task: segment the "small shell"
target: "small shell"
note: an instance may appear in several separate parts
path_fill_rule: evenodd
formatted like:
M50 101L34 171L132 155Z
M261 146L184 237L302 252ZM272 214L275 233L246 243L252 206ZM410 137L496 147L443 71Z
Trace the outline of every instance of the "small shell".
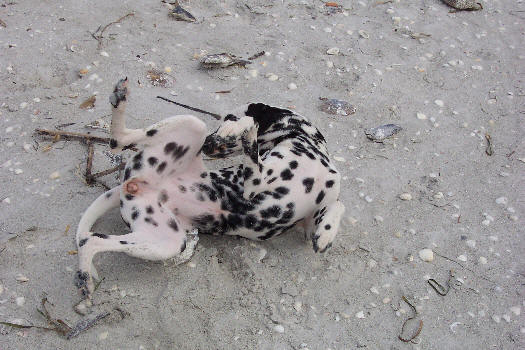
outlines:
M319 109L324 112L330 114L347 116L356 113L356 108L352 105L345 101L341 100L324 98L319 99L324 102L320 105Z
M174 9L170 12L170 16L179 21L195 22L196 18L190 13L181 7L178 1L176 1L174 5Z
M244 66L251 63L250 61L239 59L233 55L226 53L222 53L220 54L210 54L203 57L200 62L203 67L208 68L223 68L234 65L239 65Z
M387 138L388 138L396 134L403 129L399 126L394 124L387 124L375 128L365 129L365 133L367 137L368 138L373 141L377 142L381 142Z
M420 250L418 254L421 260L422 260L426 262L430 262L434 260L434 254L432 250L427 248Z
M474 0L442 0L443 2L452 7L458 10L470 10L475 11L480 10L484 7L480 4L482 3L477 2Z

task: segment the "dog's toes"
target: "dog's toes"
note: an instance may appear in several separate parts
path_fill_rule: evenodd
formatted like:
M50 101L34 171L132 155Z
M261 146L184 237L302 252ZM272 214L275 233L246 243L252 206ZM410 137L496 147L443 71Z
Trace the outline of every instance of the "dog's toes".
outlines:
M332 246L332 241L330 241L330 237L328 237L325 235L314 235L312 238L313 250L316 252L323 253Z

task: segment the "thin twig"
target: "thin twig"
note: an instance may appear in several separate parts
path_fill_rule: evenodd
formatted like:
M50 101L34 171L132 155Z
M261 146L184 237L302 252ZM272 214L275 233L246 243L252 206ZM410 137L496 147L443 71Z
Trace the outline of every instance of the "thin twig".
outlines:
M485 280L494 284L496 284L497 283L488 278L482 275L477 274L475 271L465 266L456 260L443 255L433 250L434 254L435 254L438 256L447 260L455 263L464 269L474 274L475 276Z
M119 171L125 168L126 163L122 162L124 163L122 163L115 167L102 171L91 175L91 179L95 180L94 179L108 175L114 172Z
M52 325L54 330L58 333L64 335L68 334L71 330L71 327L68 325L63 321L62 320L53 318L47 309L46 304L46 303L50 303L49 302L45 296L41 299L41 304L42 310L37 309L37 311L43 315L46 319L50 325Z
M214 113L205 111L201 109L193 107L183 104L176 102L161 96L157 96L157 98L161 99L168 102L172 103L187 109L197 112L209 115L214 117L215 119L220 120L222 119L222 116L219 115Z
M264 55L265 55L265 51L260 51L262 52L259 52L249 57L247 60L253 60L258 58Z
M86 166L85 179L88 184L92 184L93 182L92 173L91 175L93 161L94 149L93 143L89 140L88 141L88 151L87 162Z
M487 133L486 132L485 137L487 141L487 146L485 152L487 155L492 156L494 153L494 151L492 143L491 135Z
M103 137L87 134L74 132L70 132L57 130L35 129L35 132L39 134L44 135L56 137L61 137L82 140L89 140L102 143L109 144L110 138Z
M446 283L446 288L440 284L434 279L432 278L427 280L427 282L438 294L442 296L446 296L450 290L450 282L453 277L453 272L451 269L449 272L449 277Z
M110 315L110 312L105 312L96 316L95 318L91 319L82 320L78 322L66 336L68 340L77 336L81 333L87 330L93 326L99 321Z
M415 319L415 318L418 314L418 313L414 305L408 301L408 299L404 296L402 296L402 298L411 308L413 312L413 316L408 318L402 325L401 334L398 335L398 337L401 341L406 342L412 342L420 333L422 329L423 325L423 321L421 320L420 319L419 324L418 328L414 334L409 338L403 338L402 336L404 332L405 327L409 320Z
M112 22L111 22L103 27L99 26L97 30L93 33L90 33L93 38L98 41L98 48L99 50L102 46L102 41L104 32L112 25L119 23L126 18L132 16L134 16L134 13L129 13Z

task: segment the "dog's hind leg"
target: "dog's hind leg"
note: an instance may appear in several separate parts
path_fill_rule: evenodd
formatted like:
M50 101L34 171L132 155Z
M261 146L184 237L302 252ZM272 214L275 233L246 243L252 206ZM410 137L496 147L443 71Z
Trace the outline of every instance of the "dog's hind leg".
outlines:
M76 234L76 241L77 245L82 238L84 238L84 235L88 233L98 218L111 209L119 206L119 200L120 186L117 186L99 196L88 208L83 214L78 226Z
M185 251L186 247L186 236L185 231L188 227L182 227L182 225L174 216L169 213L156 212L155 215L149 221L140 223L137 227L133 227L134 231L128 234L120 235L109 235L98 233L89 232L88 236L80 240L78 252L79 260L79 269L75 278L75 284L85 298L90 298L94 290L94 284L93 280L94 274L92 260L97 253L110 251L117 252L124 252L134 257L149 260L163 260L174 257ZM195 247L190 245L190 249Z

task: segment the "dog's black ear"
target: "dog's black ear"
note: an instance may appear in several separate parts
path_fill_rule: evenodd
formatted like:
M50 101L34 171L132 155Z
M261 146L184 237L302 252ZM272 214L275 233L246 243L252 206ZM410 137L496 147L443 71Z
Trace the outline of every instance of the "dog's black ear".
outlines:
M293 114L290 110L283 109L266 105L262 103L251 103L248 107L245 113L246 117L247 116L253 117L255 123L259 124L259 133L264 133L272 124L276 123L282 119Z
M238 121L239 118L236 116L232 114L229 114L225 116L224 121L228 121L229 120L234 121Z

